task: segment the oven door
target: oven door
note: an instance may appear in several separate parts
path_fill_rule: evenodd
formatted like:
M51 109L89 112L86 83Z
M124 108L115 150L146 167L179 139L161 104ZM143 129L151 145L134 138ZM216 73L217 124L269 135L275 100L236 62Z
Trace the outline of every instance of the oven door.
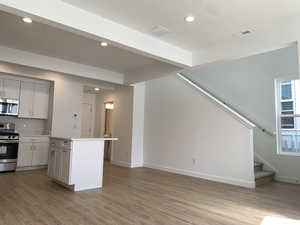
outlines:
M0 115L6 115L17 116L18 114L19 104L18 100L14 100L1 98L0 101Z
M12 141L0 140L0 163L6 163L17 162L18 152L18 141Z

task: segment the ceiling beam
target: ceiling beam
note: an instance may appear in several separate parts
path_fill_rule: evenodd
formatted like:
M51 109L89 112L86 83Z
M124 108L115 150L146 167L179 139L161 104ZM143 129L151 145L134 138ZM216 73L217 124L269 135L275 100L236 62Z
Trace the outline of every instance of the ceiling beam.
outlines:
M73 75L88 78L104 81L120 84L124 84L124 75L122 74L107 70L96 67L80 64L60 59L23 51L2 46L0 46L0 61L12 63L25 66L33 67L45 70L53 71Z
M193 58L192 52L186 50L173 45L141 32L139 32L130 28L111 21L99 16L66 3L60 0L46 0L42 1L30 0L23 1L9 0L0 0L0 10L15 14L21 16L29 16L35 21L54 26L61 29L85 36L85 37L100 41L105 40L116 46L124 48L136 53L151 57L171 64L177 66L184 67L188 67L192 66Z

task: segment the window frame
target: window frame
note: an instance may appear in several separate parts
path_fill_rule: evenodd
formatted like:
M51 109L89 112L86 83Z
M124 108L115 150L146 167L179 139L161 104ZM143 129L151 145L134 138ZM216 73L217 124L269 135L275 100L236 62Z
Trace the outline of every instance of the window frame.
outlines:
M287 114L288 116L292 116L294 117L294 121L296 121L295 118L300 117L300 115L295 114L296 107L295 94L295 84L294 80L298 80L294 76L293 78L277 79L275 81L275 100L276 120L276 131L277 153L278 155L295 156L300 156L300 152L286 152L282 151L282 138L281 131L285 131L283 130L289 131L293 130L295 131L299 131L300 134L300 129L295 129L297 128L291 129L282 129L281 126L281 119L283 114L281 114L282 110L281 111L282 104L280 103L284 102L293 101L293 108L294 114ZM288 81L292 81L292 99L289 99L281 100L281 90L282 82L286 82Z

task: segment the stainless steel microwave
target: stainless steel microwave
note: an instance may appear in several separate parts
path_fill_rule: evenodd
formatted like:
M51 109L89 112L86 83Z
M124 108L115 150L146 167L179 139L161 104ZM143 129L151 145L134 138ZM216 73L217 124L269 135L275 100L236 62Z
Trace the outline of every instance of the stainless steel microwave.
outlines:
M0 98L0 115L15 116L17 116L19 111L19 101L14 99Z

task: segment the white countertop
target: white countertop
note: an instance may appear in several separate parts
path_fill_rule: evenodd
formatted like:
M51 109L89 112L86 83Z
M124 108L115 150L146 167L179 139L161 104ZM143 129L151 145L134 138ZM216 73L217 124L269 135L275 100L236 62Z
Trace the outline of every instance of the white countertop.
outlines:
M50 137L50 135L48 134L22 134L21 132L20 137Z
M119 139L117 138L79 138L63 137L58 137L52 136L49 138L58 139L59 139L71 141L114 141Z

